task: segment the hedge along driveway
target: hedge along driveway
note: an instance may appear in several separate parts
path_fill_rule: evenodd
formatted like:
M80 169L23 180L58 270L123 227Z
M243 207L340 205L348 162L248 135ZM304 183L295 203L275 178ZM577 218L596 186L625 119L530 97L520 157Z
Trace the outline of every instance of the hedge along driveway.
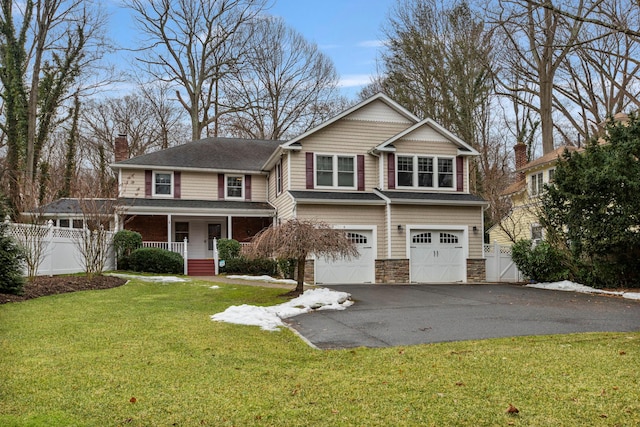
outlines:
M382 347L504 337L589 332L640 331L640 302L616 297L544 290L512 285L439 285L335 285L330 288L350 293L356 303L345 312L316 312L289 319L288 323L311 342L320 348Z

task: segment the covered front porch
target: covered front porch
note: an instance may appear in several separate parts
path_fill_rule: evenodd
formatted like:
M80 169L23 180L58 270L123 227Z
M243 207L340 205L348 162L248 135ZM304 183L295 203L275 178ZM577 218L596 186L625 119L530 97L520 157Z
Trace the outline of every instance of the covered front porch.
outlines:
M155 212L161 207L159 206L131 206L119 216L121 228L138 232L142 235L144 246L161 248L184 254L186 241L187 271L189 275L215 275L214 254L214 241L223 238L236 240L242 243L248 243L254 235L272 224L276 211L265 203L243 203L244 209L228 209L222 213L218 202L215 210L205 207L187 212L173 206L165 206L164 212Z

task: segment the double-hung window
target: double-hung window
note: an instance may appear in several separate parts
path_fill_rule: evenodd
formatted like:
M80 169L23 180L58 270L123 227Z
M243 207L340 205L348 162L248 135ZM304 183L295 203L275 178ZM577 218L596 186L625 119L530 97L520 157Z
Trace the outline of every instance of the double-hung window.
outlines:
M453 180L454 172L453 163L453 159L449 158L438 158L438 187L443 188L453 188Z
M355 156L321 155L316 155L316 186L321 187L348 188L355 188Z
M453 188L454 184L454 163L452 158L443 157L443 158L423 156L415 156L399 155L397 158L397 186L401 188Z
M243 176L226 176L226 198L236 198L240 199L243 198Z
M172 179L172 172L154 172L154 185L153 187L154 191L154 195L159 196L172 196L173 192Z
M541 194L543 190L543 173L541 172L530 176L532 177L531 178L531 195L534 196Z

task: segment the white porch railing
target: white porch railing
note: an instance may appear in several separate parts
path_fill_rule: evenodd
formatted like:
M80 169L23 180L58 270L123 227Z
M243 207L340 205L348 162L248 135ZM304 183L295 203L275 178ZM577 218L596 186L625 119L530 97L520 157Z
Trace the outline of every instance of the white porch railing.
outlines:
M183 258L183 274L188 276L188 258L187 239L185 238L183 242L171 242L143 241L142 246L150 248L157 248L166 250L180 254Z
M142 243L143 247L158 248L171 251L172 252L178 253L183 256L184 250L186 246L185 242L166 242L150 241L146 241Z

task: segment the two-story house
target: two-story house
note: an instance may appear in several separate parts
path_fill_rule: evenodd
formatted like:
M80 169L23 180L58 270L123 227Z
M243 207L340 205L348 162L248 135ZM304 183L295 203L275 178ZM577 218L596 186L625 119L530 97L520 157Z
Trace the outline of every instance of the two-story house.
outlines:
M541 206L540 196L544 190L544 186L552 182L557 163L562 157L565 150L571 152L579 149L573 146L563 146L532 161L527 163L526 150L526 144L519 143L514 146L517 180L504 190L501 196L509 200L510 209L500 222L491 227L488 231L490 241L503 245L511 245L521 239L528 239L534 241L543 240L544 232L538 218Z
M303 134L287 141L265 141L212 138L192 142L158 152L116 162L112 166L118 173L122 206L121 227L139 231L147 241L179 242L188 239L189 268L195 272L198 264L211 264L213 238L232 238L246 242L264 227L293 218L322 220L348 233L358 247L360 256L356 259L331 262L324 259L310 260L308 282L333 283L464 282L484 279L484 262L482 248L484 200L469 193L469 161L478 152L430 119L421 120L386 96L379 94L358 104Z

